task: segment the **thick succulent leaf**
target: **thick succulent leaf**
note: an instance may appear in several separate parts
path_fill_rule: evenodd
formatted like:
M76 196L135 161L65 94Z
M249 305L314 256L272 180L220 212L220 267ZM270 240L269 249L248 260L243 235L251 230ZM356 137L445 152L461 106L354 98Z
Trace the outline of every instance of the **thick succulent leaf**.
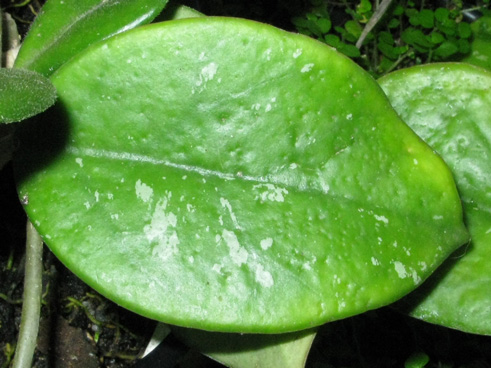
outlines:
M284 334L268 335L223 333L172 327L173 334L189 346L197 350L228 367L235 368L247 368L251 367L262 368L301 368L305 366L306 360L316 333L316 329L312 329Z
M183 19L190 18L200 17L204 16L204 14L192 8L182 5L175 4L171 4L166 7L164 11L156 18L155 18L154 22Z
M36 71L46 76L50 75L64 63L91 44L146 23L151 22L161 11L165 6L168 0L82 0L48 0L37 17L23 43L15 63L16 67L24 68Z
M42 112L52 105L53 105L56 99L56 91L50 80L35 72L25 70L0 68L0 123L8 123L20 121Z
M380 84L388 95L394 107L411 127L444 158L453 172L464 206L465 221L471 234L472 240L470 244L457 251L429 281L402 303L401 307L407 309L414 316L435 323L470 332L491 335L491 144L491 72L466 64L435 64L395 72L381 79Z
M455 183L445 163L400 120L376 82L356 64L322 43L251 21L223 18L194 18L141 27L102 42L71 61L52 77L61 100L46 116L42 129L24 126L17 162L19 192L29 216L55 254L88 284L129 309L167 323L217 331L275 333L300 330L393 302L415 288L457 247L468 240Z
M471 44L471 54L462 60L462 61L486 68L491 70L491 16L483 16L471 24L471 26L473 37Z

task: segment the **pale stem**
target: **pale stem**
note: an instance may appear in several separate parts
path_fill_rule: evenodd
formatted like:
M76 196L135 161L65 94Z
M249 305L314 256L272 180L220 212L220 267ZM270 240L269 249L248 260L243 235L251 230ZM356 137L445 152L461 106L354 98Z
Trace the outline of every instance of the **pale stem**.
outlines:
M28 220L27 227L26 252L26 256L24 288L22 314L18 341L12 368L31 368L38 335L42 292L42 263L43 241L40 236L32 225Z

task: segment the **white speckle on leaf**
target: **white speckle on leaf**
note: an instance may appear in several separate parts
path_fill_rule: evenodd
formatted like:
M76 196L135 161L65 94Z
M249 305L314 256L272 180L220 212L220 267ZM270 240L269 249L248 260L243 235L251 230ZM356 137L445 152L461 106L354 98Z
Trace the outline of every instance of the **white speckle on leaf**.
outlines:
M118 220L119 219L119 215L117 214L111 214L111 219L116 220Z
M229 249L229 254L234 264L240 266L245 263L246 263L248 258L248 254L247 250L242 247L239 242L235 233L224 229L222 232L222 237Z
M298 165L295 163L293 163L289 165L289 169L293 170L297 169Z
M250 107L253 109L257 111L260 109L261 105L262 104L257 103L255 104L254 104Z
M188 256L188 261L193 264L194 262L194 258L195 257L191 256L189 258Z
M260 184L258 185L254 185L252 189L267 189L262 192L257 196L255 198L256 200L260 199L262 203L267 200L272 201L280 202L284 202L284 195L288 194L288 190L284 188L278 187L272 184Z
M413 159L414 165L418 165L418 160L417 159Z
M312 63L308 63L310 64L306 64L302 67L301 72L301 73L305 73L311 71L314 66L314 64Z
M218 264L214 264L212 268L212 270L218 273L219 274L221 274L221 270L223 266Z
M205 83L213 79L217 71L218 67L217 63L212 62L211 63L202 68L199 78L199 79L196 83L197 86L200 86Z
M234 213L231 205L229 201L226 199L222 197L221 196L220 201L221 205L228 210L230 217L236 229L242 229L242 227L240 226Z
M270 248L273 244L273 239L269 237L264 239L263 238L260 242L260 245L263 250L266 250Z
M81 167L85 166L83 164L83 159L81 158L76 158L75 161L80 167Z
M299 57L302 53L302 49L296 49L294 53L293 54L293 58L295 59Z
M195 209L193 205L191 204L187 204L187 211L191 213L194 213L195 211Z
M395 270L400 278L403 279L409 276L404 265L400 262L399 261L395 261L394 264Z
M269 103L266 105L265 112L268 112L272 110L272 105Z
M87 210L90 209L91 206L89 202L87 200L84 204Z
M389 221L385 216L381 215L382 216L376 215L374 213L374 218L378 221L382 222L388 225Z
M377 258L373 257L371 257L372 264L376 266L377 266L381 264L379 260Z
M434 215L433 218L435 220L442 220L443 218L443 216L441 215Z
M96 192L94 193L96 202L99 202L100 194L98 191L94 191Z
M135 185L135 189L137 197L141 200L145 202L149 202L151 199L153 195L153 189L149 186L144 183L139 179L136 183Z
M160 200L156 205L150 224L144 227L144 232L148 241L154 245L152 252L152 255L157 256L164 261L178 252L177 246L180 242L176 231L177 219L176 215L171 212L166 212L167 205L172 195L169 192L168 196Z
M351 113L347 115L346 116L347 121L348 120L352 120L353 116Z
M270 288L270 287L274 285L274 281L272 275L267 271L264 268L261 264L257 264L255 271L255 279L258 283L264 287Z

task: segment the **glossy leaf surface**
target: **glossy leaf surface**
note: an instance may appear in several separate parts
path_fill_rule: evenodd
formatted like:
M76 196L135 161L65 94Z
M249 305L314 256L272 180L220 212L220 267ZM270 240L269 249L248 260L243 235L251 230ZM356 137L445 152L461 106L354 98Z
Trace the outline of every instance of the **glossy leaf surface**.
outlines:
M97 44L59 70L52 78L61 100L46 116L40 131L26 125L17 162L20 195L32 220L50 247L70 269L103 294L135 312L172 324L219 331L275 333L304 329L393 302L415 288L458 246L469 239L462 221L462 209L453 179L445 163L399 119L376 82L355 64L324 44L256 22L223 18L197 18L162 23L139 28ZM40 145L41 137L51 141L51 145Z
M247 368L251 367L262 368L300 368L304 367L313 341L316 334L316 329L307 330L284 334L274 335L240 334L222 333L180 328L171 329L176 336L190 347L195 349L228 367L235 368Z
M6 123L17 122L42 112L52 105L53 105L56 99L56 91L50 80L37 73L28 70L0 68L0 123Z
M475 333L491 335L491 145L491 72L466 64L434 64L396 72L381 79L380 83L388 95L394 107L411 127L445 159L454 174L464 207L465 221L471 234L472 240L470 244L457 251L429 281L401 304L416 317L438 324Z
M165 6L168 0L82 0L48 0L33 24L21 47L15 63L16 67L34 70L46 76L50 75L64 63L91 44L146 23L151 22L161 11Z

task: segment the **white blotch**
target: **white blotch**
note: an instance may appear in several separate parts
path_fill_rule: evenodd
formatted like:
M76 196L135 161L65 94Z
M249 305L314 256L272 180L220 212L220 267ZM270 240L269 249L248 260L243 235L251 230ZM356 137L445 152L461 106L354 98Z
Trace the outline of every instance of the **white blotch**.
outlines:
M443 216L441 215L434 215L433 218L435 220L442 220L443 218Z
M293 170L296 169L297 169L298 165L296 163L292 163L291 165L290 163L289 169Z
M139 179L136 183L135 185L135 189L137 197L143 201L146 202L150 201L153 195L153 189L149 186L144 183Z
M268 61L271 60L271 53L272 51L269 47L265 52L266 58Z
M109 200L111 200L115 197L114 196L112 193L108 193L107 196Z
M177 246L180 242L176 231L177 219L176 215L171 212L166 212L167 205L171 197L171 192L167 196L160 200L156 205L150 224L144 227L144 232L148 241L155 245L152 251L152 255L156 256L165 261L170 257L178 252L178 248Z
M89 202L88 201L84 203L85 206L87 210L90 209L91 206Z
M393 245L396 249L398 245L397 241L394 241Z
M379 216L374 214L374 218L378 221L382 222L386 224L390 223L389 222L389 220L384 216L383 215Z
M182 178L182 180L186 180L187 179L187 175L184 175Z
M96 192L94 193L96 202L99 202L100 194L98 191L94 191Z
M417 159L413 159L414 165L418 165L418 160Z
M268 238L262 239L260 242L261 248L264 250L266 250L270 248L273 244L273 239L269 237Z
M214 264L212 268L212 270L218 273L219 274L221 274L221 270L223 266L218 264Z
M195 207L191 204L187 204L187 211L191 213L194 213L195 211Z
M85 166L83 164L83 159L81 158L76 158L75 161L80 167L81 167Z
M241 230L242 228L239 224L231 206L230 202L226 199L222 197L220 200L221 205L228 210L230 217L236 229L237 229Z
M257 111L260 109L261 105L262 104L257 103L255 104L254 104L250 107L253 109Z
M269 103L266 105L265 112L268 112L272 110L272 105Z
M313 62L308 64L304 65L301 70L301 73L305 73L311 71L314 66Z
M209 81L213 79L217 71L218 67L217 63L212 62L211 63L202 68L199 78L199 79L196 83L197 86L200 86Z
M377 266L381 264L379 260L377 258L373 257L371 257L372 264L376 266Z
M272 275L267 271L264 268L261 264L257 264L255 271L255 280L261 285L268 288L274 285L274 281Z
M248 258L248 254L247 250L242 247L241 246L234 232L223 229L221 238L222 237L229 249L229 254L234 264L240 266L245 263L246 263Z
M119 215L117 214L111 214L111 219L116 220L118 220L119 219Z
M295 58L295 59L299 57L302 53L302 49L296 49L296 50L293 54L293 58Z
M272 184L258 184L260 185L255 185L254 184L253 189L266 189L266 190L262 192L257 196L255 198L256 200L260 199L263 202L267 200L272 201L280 202L284 202L284 197L287 193L288 195L288 190L284 188L278 187Z
M400 278L403 279L409 276L404 265L400 262L399 261L395 261L394 264L395 270Z
M194 262L194 258L195 257L191 256L188 258L189 262L193 264Z
M347 115L346 116L347 121L348 120L352 120L353 116L351 113Z

